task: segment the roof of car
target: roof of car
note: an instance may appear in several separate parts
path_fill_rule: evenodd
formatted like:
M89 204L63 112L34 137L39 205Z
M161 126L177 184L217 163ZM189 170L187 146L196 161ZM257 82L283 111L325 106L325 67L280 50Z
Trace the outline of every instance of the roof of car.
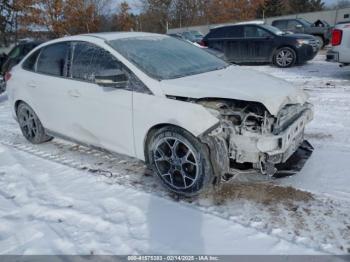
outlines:
M107 41L125 38L139 37L154 36L160 36L160 34L151 33L139 32L107 32L103 33L98 33L84 34L79 36L90 36L99 38L103 39Z
M262 25L266 24L262 21L249 21L247 22L242 22L231 24L219 25L211 28L210 31L213 30L223 28L233 27L237 27L247 25L255 25L260 26L258 25Z

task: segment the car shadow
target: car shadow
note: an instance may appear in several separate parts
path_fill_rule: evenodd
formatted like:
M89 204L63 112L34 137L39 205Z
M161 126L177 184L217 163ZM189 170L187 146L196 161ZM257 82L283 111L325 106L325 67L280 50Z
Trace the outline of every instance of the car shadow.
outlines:
M199 254L205 252L205 248L203 238L208 236L202 236L202 228L203 214L200 212L189 212L190 208L183 205L180 207L174 208L174 206L179 204L175 202L163 201L157 201L153 196L148 204L147 217L149 232L150 245L151 249L150 252L157 253L161 249L163 253L172 254Z

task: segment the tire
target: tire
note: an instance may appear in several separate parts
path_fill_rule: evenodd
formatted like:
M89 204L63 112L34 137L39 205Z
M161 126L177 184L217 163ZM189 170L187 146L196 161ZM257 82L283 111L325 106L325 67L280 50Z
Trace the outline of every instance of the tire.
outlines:
M320 36L314 36L319 42L320 50L324 48L325 46L325 44L323 38Z
M17 114L18 123L19 123L23 136L30 142L34 144L40 144L52 140L53 138L45 133L45 130L42 125L39 119L32 108L30 106L23 102L21 102L18 106L16 114Z
M286 68L291 67L296 64L297 58L296 52L291 48L287 47L282 47L276 51L274 56L273 59L273 63L278 67L282 68Z
M214 176L212 170L208 148L196 138L188 132L180 128L173 126L167 126L154 132L148 140L146 152L150 167L157 175L165 187L171 191L184 196L192 196L197 195L210 188L213 183Z

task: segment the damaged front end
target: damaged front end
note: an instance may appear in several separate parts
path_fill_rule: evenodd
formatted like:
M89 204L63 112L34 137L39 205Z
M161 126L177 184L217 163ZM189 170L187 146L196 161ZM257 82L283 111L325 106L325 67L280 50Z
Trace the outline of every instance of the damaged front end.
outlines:
M262 104L255 102L240 101L229 99L200 99L195 102L203 106L220 120L219 124L208 130L200 136L201 141L207 144L211 152L212 163L216 174L224 178L229 178L235 175L251 173L260 173L270 176L295 173L301 169L295 155L301 150L307 151L302 153L304 159L309 157L313 149L311 145L304 141L304 131L306 124L312 120L313 116L312 104L306 103L304 105L296 104L290 104L281 109L277 116L272 116ZM292 160L290 164L287 163Z

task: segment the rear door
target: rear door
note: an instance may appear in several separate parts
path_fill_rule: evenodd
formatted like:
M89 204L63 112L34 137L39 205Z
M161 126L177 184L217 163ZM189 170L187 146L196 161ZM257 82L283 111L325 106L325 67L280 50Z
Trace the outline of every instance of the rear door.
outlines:
M225 54L227 58L228 58L230 62L240 63L245 61L247 53L244 45L243 28L242 26L233 26L229 27L226 27L226 39L224 45Z
M244 44L242 44L244 57L246 62L266 62L270 60L270 57L273 50L274 44L274 37L271 33L264 29L258 26L254 25L245 25L244 28L244 41L243 39Z
M74 105L67 98L67 94L69 86L66 79L69 59L70 57L70 42L60 42L43 47L39 52L35 67L36 73L31 73L29 77L26 77L26 85L29 91L30 96L33 97L33 104L30 104L34 109L43 123L44 127L52 131L68 136L72 135L70 125L72 113L74 110Z
M230 62L240 62L242 59L241 42L243 35L242 31L242 27L238 26L228 26L214 29L206 36L204 41L208 44L208 47L218 50L224 53L226 58Z

